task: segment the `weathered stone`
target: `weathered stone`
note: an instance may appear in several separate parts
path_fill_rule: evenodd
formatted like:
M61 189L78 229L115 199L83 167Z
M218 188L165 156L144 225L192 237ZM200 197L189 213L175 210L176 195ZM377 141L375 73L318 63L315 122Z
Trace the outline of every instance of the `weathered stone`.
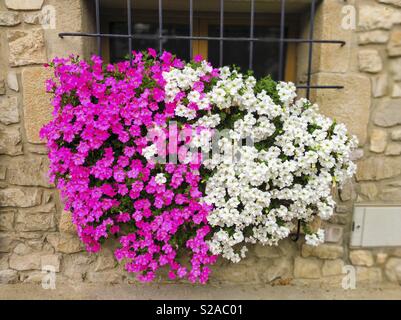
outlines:
M325 229L325 242L334 243L339 243L343 238L343 228L338 226L326 226Z
M396 82L393 86L392 94L392 98L401 98L401 84L397 83Z
M397 141L401 141L401 129L396 129L392 131L391 134L391 139Z
M0 166L0 180L4 180L6 176L7 168L6 166Z
M401 8L401 0L377 0L381 3L387 4L391 4L396 6L400 6Z
M343 268L344 264L343 260L339 259L335 259L337 260L325 260L323 264L322 271L323 276L330 276L339 275L343 273Z
M372 183L361 183L360 185L359 183L360 189L360 193L364 196L371 200L375 199L378 193L378 190L376 184Z
M401 188L399 187L395 188L387 188L382 191L379 197L381 200L388 201L394 201L401 200Z
M362 158L363 158L364 154L364 150L362 148L358 148L354 150L351 153L350 158L352 161L356 161Z
M20 122L19 121L18 102L18 98L15 96L11 96L13 97L4 97L0 98L0 112L1 116L0 118L0 122L6 125L7 125Z
M51 213L42 212L40 207L38 208L33 208L29 210L25 210L19 213L16 218L15 227L17 231L45 231L50 230L55 228L54 213L55 209Z
M390 40L387 47L388 55L391 57L400 56L401 54L401 29L393 29L392 33L391 34Z
M40 264L41 258L39 253L33 253L31 254L26 255L20 256L22 255L13 254L11 255L9 260L10 268L20 271L29 270L39 270L41 265Z
M394 58L396 59L391 59L389 63L389 69L395 81L401 81L401 58Z
M112 251L106 248L99 252L96 262L95 267L95 271L103 271L109 269L113 269L116 265L116 260Z
M358 161L357 165L357 169L356 178L358 181L379 180L397 176L397 175L401 174L401 157L371 157Z
M42 126L47 123L52 119L52 107L50 103L50 96L46 93L44 84L46 79L50 78L50 72L42 67L37 67L33 68L27 68L22 71L22 86L24 89L23 104L25 128L28 142L33 143L43 143L39 136L39 132Z
M0 252L4 253L5 252L9 252L11 248L11 245L13 241L13 238L8 234L2 232L1 234L0 232Z
M28 24L34 24L39 25L43 24L45 20L42 12L41 11L39 12L34 12L24 13L23 17L23 21Z
M293 262L291 259L285 258L277 258L279 259L274 259L273 264L267 268L266 272L261 275L262 280L266 283L270 283L276 280L281 279L287 279L292 278L292 272Z
M401 23L401 13L397 10L393 8L379 5L361 5L359 8L359 21L358 25L361 30L387 29L391 29L391 27L395 24Z
M6 11L0 11L0 26L13 26L17 25L21 23L18 13Z
M8 9L15 10L38 10L42 7L44 0L5 0L5 4Z
M48 170L48 162L47 158L40 157L36 157L31 159L23 158L19 158L14 160L9 164L8 171L8 181L12 184L16 185L31 186L37 186L50 187L49 179L47 174Z
M401 258L401 248L395 248L391 251L391 255L396 257Z
M19 255L27 255L31 253L32 253L32 248L28 246L24 243L18 243L13 250L13 252Z
M333 259L342 258L344 254L344 250L342 246L329 244L322 244L318 246L312 246L304 244L302 247L302 257L317 257L323 259Z
M324 114L346 125L350 133L357 135L360 145L365 144L367 136L367 130L369 119L371 100L371 84L368 77L361 75L350 74L320 73L313 77L313 84L324 83L330 83L334 85L340 85L345 87L341 90L315 90L318 92L312 92L312 100L316 102L320 107L320 111Z
M256 283L259 281L256 267L251 268L243 262L235 264L223 264L223 266L214 269L211 276L211 280L215 280L220 281L224 283Z
M307 259L299 257L296 257L294 263L294 277L297 278L315 279L320 278L321 274L321 261L315 258L311 258Z
M41 266L42 270L43 270L45 266L50 266L55 269L54 270L55 272L59 272L60 270L60 262L61 258L60 255L54 254L50 255L45 255L41 256Z
M385 154L386 155L394 156L399 155L401 155L401 144L399 143L398 143L393 142L389 143L386 149Z
M275 246L263 246L258 244L254 246L254 251L257 257L262 258L269 258L269 259L273 258L277 258L283 255L279 247Z
M17 77L16 72L12 71L10 71L7 76L7 84L10 89L17 92L19 91L19 86Z
M355 194L353 186L351 181L349 179L347 182L342 185L339 191L340 197L342 201L348 201L354 198Z
M9 62L11 66L20 66L34 64L40 64L45 63L47 59L46 57L45 42L44 38L43 29L37 28L38 29L22 30L9 30L7 34L9 43Z
M359 66L359 70L363 72L373 73L377 73L381 71L383 67L382 59L381 58L378 51L373 49L365 49L359 51L358 56Z
M388 82L388 75L386 74L382 74L380 75L374 76L371 78L372 86L372 96L376 98L384 96L387 94Z
M8 259L9 259L7 254L1 253L0 254L0 270L4 270L9 268L9 266Z
M358 42L360 45L371 44L376 44L387 43L389 39L389 35L388 31L380 30L375 30L371 31L365 32L358 34Z
M0 211L0 231L10 231L14 229L14 222L15 210L14 210L10 209L12 210Z
M381 253L377 253L376 258L376 263L380 265L384 264L387 261L388 255L387 253L379 252Z
M8 269L9 270L0 270L0 284L13 284L18 282L18 273L17 271Z
M385 269L385 273L388 279L393 282L397 282L401 283L401 259L397 258L390 258L386 264Z
M20 129L17 127L1 127L0 125L0 154L2 154L13 155L11 156L22 154L22 145L20 144L21 140L21 136Z
M86 278L88 282L93 283L114 284L121 283L122 279L122 275L120 273L113 271L104 271L102 272L90 272L87 274L87 278Z
M72 221L71 214L71 212L63 210L62 210L59 222L59 231L65 233L76 234L76 228Z
M335 224L346 225L348 223L349 219L347 214L335 214L330 217L329 222Z
M78 237L73 235L56 233L52 233L47 236L47 241L54 247L57 252L66 253L74 253L79 252L83 250L83 246Z
M352 250L350 253L350 259L353 265L362 266L366 266L368 267L373 266L374 262L373 256L371 251L363 250Z
M6 93L5 82L4 78L1 78L0 76L0 95L4 95Z
M381 268L375 267L370 267L372 268L359 266L357 267L356 268L356 280L357 286L366 284L369 286L376 286L381 284L382 280L382 272Z
M383 130L379 129L373 129L371 133L370 142L370 151L377 153L381 153L385 150L387 142L387 132Z
M41 190L30 188L28 189L11 187L4 189L0 189L0 207L31 207L40 204L41 198Z
M91 267L94 261L95 257L94 255L90 255L87 253L78 253L74 254L70 254L63 257L62 266L62 271L64 275L71 279L75 281L82 281L88 271Z

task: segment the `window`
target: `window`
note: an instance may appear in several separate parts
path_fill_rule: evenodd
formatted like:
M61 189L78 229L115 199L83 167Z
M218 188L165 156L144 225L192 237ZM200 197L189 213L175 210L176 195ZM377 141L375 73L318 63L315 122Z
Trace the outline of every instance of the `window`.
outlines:
M60 37L69 36L83 36L97 38L97 53L102 55L105 61L114 62L129 57L131 50L140 50L153 47L170 51L187 60L199 53L217 66L235 64L243 70L253 69L257 78L270 74L276 80L296 81L297 46L302 43L308 46L306 85L299 85L298 88L305 89L308 98L311 89L326 89L343 88L339 86L321 85L311 86L311 77L313 53L312 47L315 43L344 44L341 40L322 40L313 38L314 24L314 17L318 0L300 0L294 1L276 0L135 0L87 0L93 2L95 20L94 25L95 33L60 33ZM309 17L309 38L303 39L298 36L300 12Z

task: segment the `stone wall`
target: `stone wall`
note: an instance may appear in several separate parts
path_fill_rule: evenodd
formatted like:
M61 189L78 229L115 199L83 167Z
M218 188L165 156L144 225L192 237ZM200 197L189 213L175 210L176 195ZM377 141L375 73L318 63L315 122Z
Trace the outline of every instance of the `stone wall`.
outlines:
M327 234L327 243L317 248L306 246L301 242L285 241L278 247L251 246L249 257L238 265L219 260L211 279L212 283L224 282L266 284L270 283L307 285L341 286L344 265L355 265L358 285L377 286L386 281L401 282L401 249L352 250L348 246L352 217L352 208L355 201L401 201L401 3L397 0L366 0L354 1L326 0L319 7L316 19L316 37L327 39L342 39L348 42L345 46L331 45L315 45L314 50L313 83L345 85L344 89L313 92L313 99L319 103L323 112L345 123L360 139L360 147L355 154L359 167L356 181L351 181L339 192L336 213L330 221L324 224ZM41 282L43 266L52 265L57 273L57 281L118 283L124 281L134 281L113 258L113 243L108 244L98 255L86 253L77 237L68 212L64 211L57 192L46 178L47 164L46 149L39 139L37 130L52 117L49 97L44 92L43 82L49 75L40 65L56 55L63 56L73 52L88 57L93 50L93 40L80 38L60 38L56 35L62 31L91 31L91 16L86 0L1 0L0 5L0 249L0 283ZM342 9L344 5L354 5L359 15L357 30L341 29ZM299 80L304 82L307 45L299 46L298 63ZM52 5L56 14L55 29L45 27L47 17L44 8ZM307 37L308 27L306 22L303 35Z

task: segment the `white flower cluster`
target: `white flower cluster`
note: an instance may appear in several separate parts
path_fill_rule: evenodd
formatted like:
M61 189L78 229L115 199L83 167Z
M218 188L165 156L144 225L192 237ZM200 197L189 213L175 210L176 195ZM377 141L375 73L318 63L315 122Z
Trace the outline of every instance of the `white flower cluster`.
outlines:
M244 116L235 122L227 137L222 137L218 143L221 153L216 154L204 164L213 172L207 183L204 201L214 206L214 210L208 217L209 224L218 229L209 242L211 251L237 263L245 256L245 243L260 243L264 245L277 245L279 240L286 238L294 228L294 222L300 219L304 225L312 222L317 215L324 220L332 215L335 203L331 195L333 183L342 183L355 172L355 166L350 159L350 152L356 145L356 140L348 137L345 127L318 113L318 108L305 99L295 100L296 96L294 84L278 83L277 90L281 104L275 104L265 91L255 94L254 79L245 79L236 73L232 73L219 80L217 87L225 92L225 100L219 100L217 108L227 107L224 101L245 111ZM316 233L306 235L307 244L318 245L324 241L324 231L319 229ZM246 137L255 145L240 145Z
M320 229L314 233L310 232L307 227L318 215L324 221L332 215L335 204L331 194L333 185L341 184L355 173L356 166L350 160L351 150L357 146L356 138L347 136L346 127L320 114L317 106L304 99L296 100L296 89L293 83L279 82L275 89L276 97L271 96L264 90L256 89L256 81L254 77L244 75L227 67L221 68L219 77L215 85L209 90L201 94L193 89L194 84L204 75L212 70L209 64L203 62L197 69L189 65L181 70L173 69L165 74L167 102L172 101L179 92L185 91L189 101L209 109L208 114L196 120L195 126L200 128L192 139L192 146L208 151L213 149L212 137L216 141L218 152L212 152L212 156L203 162L204 167L210 171L210 175L207 179L204 201L214 207L207 220L215 231L208 243L212 253L220 255L234 262L240 261L246 254L246 243L260 243L264 245L277 245L279 240L289 237L299 219L305 228L307 244L316 245L324 242L324 231ZM179 105L176 109L176 114L191 120L197 116L187 106ZM227 116L234 119L224 133L215 130ZM150 154L154 150L145 150Z

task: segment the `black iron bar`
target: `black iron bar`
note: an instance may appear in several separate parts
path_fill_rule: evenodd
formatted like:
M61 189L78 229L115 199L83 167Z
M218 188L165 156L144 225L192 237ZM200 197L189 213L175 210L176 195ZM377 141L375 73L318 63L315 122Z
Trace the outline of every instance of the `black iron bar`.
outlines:
M95 6L96 24L96 30L97 42L98 56L101 56L101 38L100 19L100 0L95 0Z
M307 86L308 86L306 94L306 98L310 100L310 88L311 80L312 68L313 48L313 42L309 42L308 61L307 82ZM314 32L314 24L315 10L316 0L312 0L311 4L310 19L309 40L313 40Z
M251 7L250 26L250 39L253 39L254 37L254 23L255 5L254 0L251 0ZM252 69L253 67L253 56L254 42L251 40L249 43L249 69Z
M296 242L300 238L301 224L301 220L298 220L297 225L297 230L295 234L294 233L290 234L290 237L292 241Z
M130 65L132 66L132 44L132 39L133 41L132 34L132 15L131 0L127 0L127 17L128 35L129 35L128 42L129 51Z
M224 38L224 0L220 0L220 28L219 47L219 66L222 67L223 65L223 56Z
M162 0L159 0L158 3L158 8L159 32L158 39L159 37L159 52L161 53L163 49L163 43L162 45L163 37L163 26L162 5Z
M189 14L190 26L189 24L190 30L190 38L189 43L190 57L191 61L193 57L193 21L193 0L189 0Z
M278 80L282 81L284 79L283 75L284 65L284 41L283 41L285 37L285 10L286 4L285 0L281 0L281 7L280 28L280 32L279 53L279 71Z
M162 39L173 40L187 40L192 39L192 40L227 41L240 41L245 42L249 41L258 42L280 42L280 38L271 38L267 37L255 38L240 37L236 38L232 37L222 37L194 36L193 37L187 36L169 35L161 36ZM59 33L59 37L81 36L86 37L99 37L126 38L130 37L129 35L125 34L102 34L90 33L68 32L63 33ZM308 43L335 44L345 45L347 43L345 41L339 40L301 39L295 38L287 38L282 41L288 43ZM160 37L159 35L145 35L141 34L139 35L133 34L131 36L134 39L159 39Z

